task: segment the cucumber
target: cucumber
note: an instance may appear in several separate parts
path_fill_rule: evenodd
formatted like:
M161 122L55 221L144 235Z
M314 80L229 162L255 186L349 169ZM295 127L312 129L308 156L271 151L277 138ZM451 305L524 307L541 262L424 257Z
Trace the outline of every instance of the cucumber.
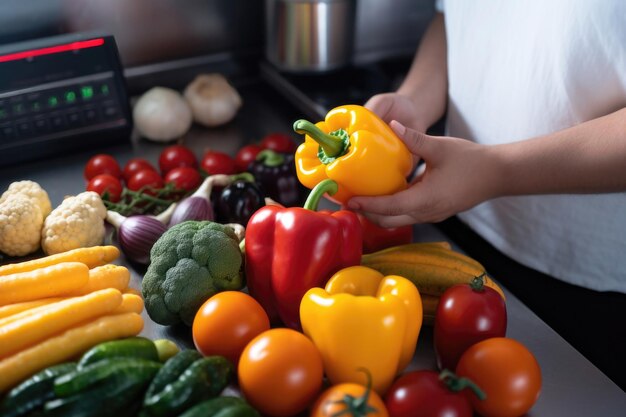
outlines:
M147 374L153 377L163 365L157 362L133 358L108 358L100 361L61 376L54 381L54 392L57 397L67 397L78 393L91 386L96 385L118 375L131 375L141 377Z
M102 343L94 347L85 353L80 360L78 366L79 369L107 358L139 358L157 362L159 361L159 355L154 342L146 338L140 337L133 337L124 339L111 341Z
M146 397L151 397L162 391L167 385L177 380L187 368L197 360L201 359L202 355L197 350L183 350L165 362L163 366L157 374L150 385L146 394Z
M76 368L76 363L65 363L50 367L34 375L20 384L8 393L0 408L0 415L4 417L16 417L21 416L35 410L41 406L48 400L54 398L53 386L55 378L75 370Z
M162 364L135 359L136 365L139 361L142 366L129 366L109 375L107 379L102 379L95 385L90 385L87 389L77 392L70 396L47 402L44 407L46 417L129 417L137 414L144 393L151 380L156 374Z
M200 403L183 413L178 417L260 417L259 413L245 402L243 399L236 397L218 397Z
M247 404L238 404L240 405L235 405L231 407L223 409L217 412L213 417L260 417L260 415L257 410L256 410Z
M202 401L215 396L223 390L230 380L234 373L234 367L227 359L219 356L212 356L197 360L188 367L176 381L169 384L161 391L151 396L146 396L140 417L171 417L176 416L198 403Z

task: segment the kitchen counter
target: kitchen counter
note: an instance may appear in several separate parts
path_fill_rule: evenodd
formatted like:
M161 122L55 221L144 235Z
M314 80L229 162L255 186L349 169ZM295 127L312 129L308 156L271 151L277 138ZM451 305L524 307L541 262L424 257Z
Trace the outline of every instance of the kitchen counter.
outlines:
M537 403L528 415L556 417L623 416L626 409L626 394L540 319L504 287L507 298L508 324L507 336L520 341L534 353L541 367L543 379L542 393ZM195 127L183 138L183 143L194 151L199 156L205 150L210 148L234 154L243 144L259 140L265 134L276 131L289 132L293 120L302 117L302 113L296 110L268 85L259 80L236 85L243 97L244 105L234 122L222 127L212 130ZM0 189L4 190L13 181L28 179L38 182L47 190L54 206L59 205L64 195L80 193L86 185L82 175L84 165L91 156L97 153L108 153L114 155L121 165L133 157L141 156L155 163L164 145L141 140L135 137L130 143L108 147L95 148L88 152L78 153L53 159L0 169ZM165 327L153 323L144 312L145 325L142 335L152 338L171 338L182 346L193 347L189 329L183 326ZM411 369L435 369L435 358L432 346L432 328L423 327ZM415 226L415 236L418 241L448 240L440 230L430 225ZM129 266L132 273L132 286L140 289L143 267L128 264L123 257L117 262Z

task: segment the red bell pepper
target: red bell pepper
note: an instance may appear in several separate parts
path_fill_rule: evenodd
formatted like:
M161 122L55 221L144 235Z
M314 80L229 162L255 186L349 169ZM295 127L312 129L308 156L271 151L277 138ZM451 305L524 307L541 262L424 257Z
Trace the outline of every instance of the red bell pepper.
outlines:
M301 299L308 290L314 287L323 287L334 273L346 267L360 264L362 252L362 231L356 214L347 210L315 212L323 193L334 194L337 190L337 183L328 179L319 183L310 193L303 208L298 207L286 208L278 206L265 206L258 210L248 222L245 243L246 267L246 276L249 292L264 308L273 322L278 318L287 326L296 329L300 329L299 311Z
M362 227L363 235L363 253L365 254L375 252L390 247L411 243L413 239L413 226L411 225L393 228L384 228L377 225L361 214L357 214Z

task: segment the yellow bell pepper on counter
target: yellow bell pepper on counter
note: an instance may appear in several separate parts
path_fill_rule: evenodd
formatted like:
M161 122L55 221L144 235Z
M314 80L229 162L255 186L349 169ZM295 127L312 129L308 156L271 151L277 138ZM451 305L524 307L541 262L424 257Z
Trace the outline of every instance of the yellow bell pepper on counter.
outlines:
M325 372L332 384L348 382L367 384L367 375L361 371L365 368L372 375L372 388L382 396L392 383L395 376L409 364L413 356L422 322L422 305L419 290L408 280L399 276L384 276L373 269L361 266L354 266L341 270L331 277L324 288L314 288L305 293L300 306L300 317L304 333L310 337L322 355Z
M299 146L295 156L297 176L301 183L310 189L328 177L338 183L338 192L330 198L338 203L344 203L355 195L371 196L392 194L407 188L406 178L412 169L412 155L403 143L386 123L375 114L364 107L356 105L345 105L333 109L326 115L325 120L314 124L305 120L295 121L293 128L297 133L306 134L304 143Z

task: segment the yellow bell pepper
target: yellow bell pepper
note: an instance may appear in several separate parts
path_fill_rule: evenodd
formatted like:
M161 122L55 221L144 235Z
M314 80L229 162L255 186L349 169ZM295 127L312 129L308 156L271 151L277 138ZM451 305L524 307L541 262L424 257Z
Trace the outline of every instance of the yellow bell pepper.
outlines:
M338 192L330 198L338 203L344 203L354 195L371 196L392 194L407 188L406 178L412 169L412 155L403 143L386 123L375 114L364 107L356 105L344 105L331 110L326 116L324 121L313 124L305 120L299 120L294 123L294 129L297 133L306 134L304 143L299 146L295 155L296 168L298 179L302 184L311 189L323 180L329 178L338 183Z
M325 372L332 384L351 382L367 385L367 377L362 371L363 367L371 373L373 390L383 395L393 381L395 376L409 364L413 356L422 322L422 303L418 290L409 280L399 276L385 276L372 269L360 265L339 270L327 283L325 289L314 288L305 293L300 306L300 315L303 331L314 343L322 355Z

